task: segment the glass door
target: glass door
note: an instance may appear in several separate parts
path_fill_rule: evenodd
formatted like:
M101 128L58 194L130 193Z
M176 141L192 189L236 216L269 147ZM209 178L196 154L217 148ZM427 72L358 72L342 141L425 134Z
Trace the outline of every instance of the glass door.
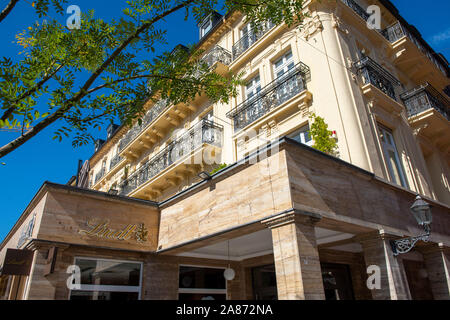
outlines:
M326 300L353 300L354 298L351 279L350 273L349 266L344 264L338 264L322 263L321 266L323 282Z
M179 277L179 300L226 300L226 281L224 277L224 269L220 268L214 268L191 266L180 266Z
M257 300L277 300L277 290L275 268L274 264L270 265L262 266L252 268L252 283L254 299Z

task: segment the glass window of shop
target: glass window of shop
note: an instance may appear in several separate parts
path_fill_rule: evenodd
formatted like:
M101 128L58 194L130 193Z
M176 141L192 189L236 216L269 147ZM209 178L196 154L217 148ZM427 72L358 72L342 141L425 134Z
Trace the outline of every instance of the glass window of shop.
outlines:
M224 269L222 268L194 267L196 266L180 266L179 283L179 300L226 300L226 281L224 277Z
M142 267L142 263L138 262L85 258L76 258L75 263L80 269L81 285L79 290L72 290L70 293L70 300L136 300L140 299L141 291Z
M1 276L0 277L0 300L8 300L9 292L10 292L11 276L3 275Z

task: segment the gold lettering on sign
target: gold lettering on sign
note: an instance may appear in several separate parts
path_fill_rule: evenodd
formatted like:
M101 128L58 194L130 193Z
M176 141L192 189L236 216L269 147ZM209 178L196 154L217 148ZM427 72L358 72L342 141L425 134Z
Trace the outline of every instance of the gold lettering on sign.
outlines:
M14 265L23 265L27 262L24 260L19 260L13 259L9 261L9 264Z
M94 222L94 220L88 220L86 224L89 228L88 230L81 229L77 232L82 235L86 235L101 238L116 240L129 240L134 234L137 241L140 242L147 242L147 230L143 224L129 224L124 228L120 230L113 229L109 227L109 222L108 220L100 222Z

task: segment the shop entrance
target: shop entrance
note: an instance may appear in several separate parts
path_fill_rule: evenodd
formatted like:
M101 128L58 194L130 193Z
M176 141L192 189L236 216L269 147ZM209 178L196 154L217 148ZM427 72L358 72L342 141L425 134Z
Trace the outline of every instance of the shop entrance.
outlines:
M201 267L193 266L180 266L179 277L179 300L226 300L226 281L224 277L224 269L222 268Z
M274 263L269 265L261 266L252 268L252 279L254 298L256 300L277 300L277 291L276 280L275 267Z
M326 300L353 300L354 298L350 273L349 266L344 264L340 264L322 263L321 265L325 297ZM253 294L255 300L277 300L277 292L275 268L274 264L273 264L251 268Z
M323 282L326 300L353 300L354 298L352 287L351 276L349 266L344 264L340 264L322 263L321 266Z

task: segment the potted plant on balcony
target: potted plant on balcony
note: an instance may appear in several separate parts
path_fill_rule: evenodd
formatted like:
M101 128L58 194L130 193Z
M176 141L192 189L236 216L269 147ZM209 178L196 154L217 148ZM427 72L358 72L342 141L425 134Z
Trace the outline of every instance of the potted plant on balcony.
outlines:
M323 117L317 116L314 112L310 116L312 123L310 127L309 133L314 143L312 147L318 150L333 156L339 156L338 148L334 132L328 129L328 126Z

